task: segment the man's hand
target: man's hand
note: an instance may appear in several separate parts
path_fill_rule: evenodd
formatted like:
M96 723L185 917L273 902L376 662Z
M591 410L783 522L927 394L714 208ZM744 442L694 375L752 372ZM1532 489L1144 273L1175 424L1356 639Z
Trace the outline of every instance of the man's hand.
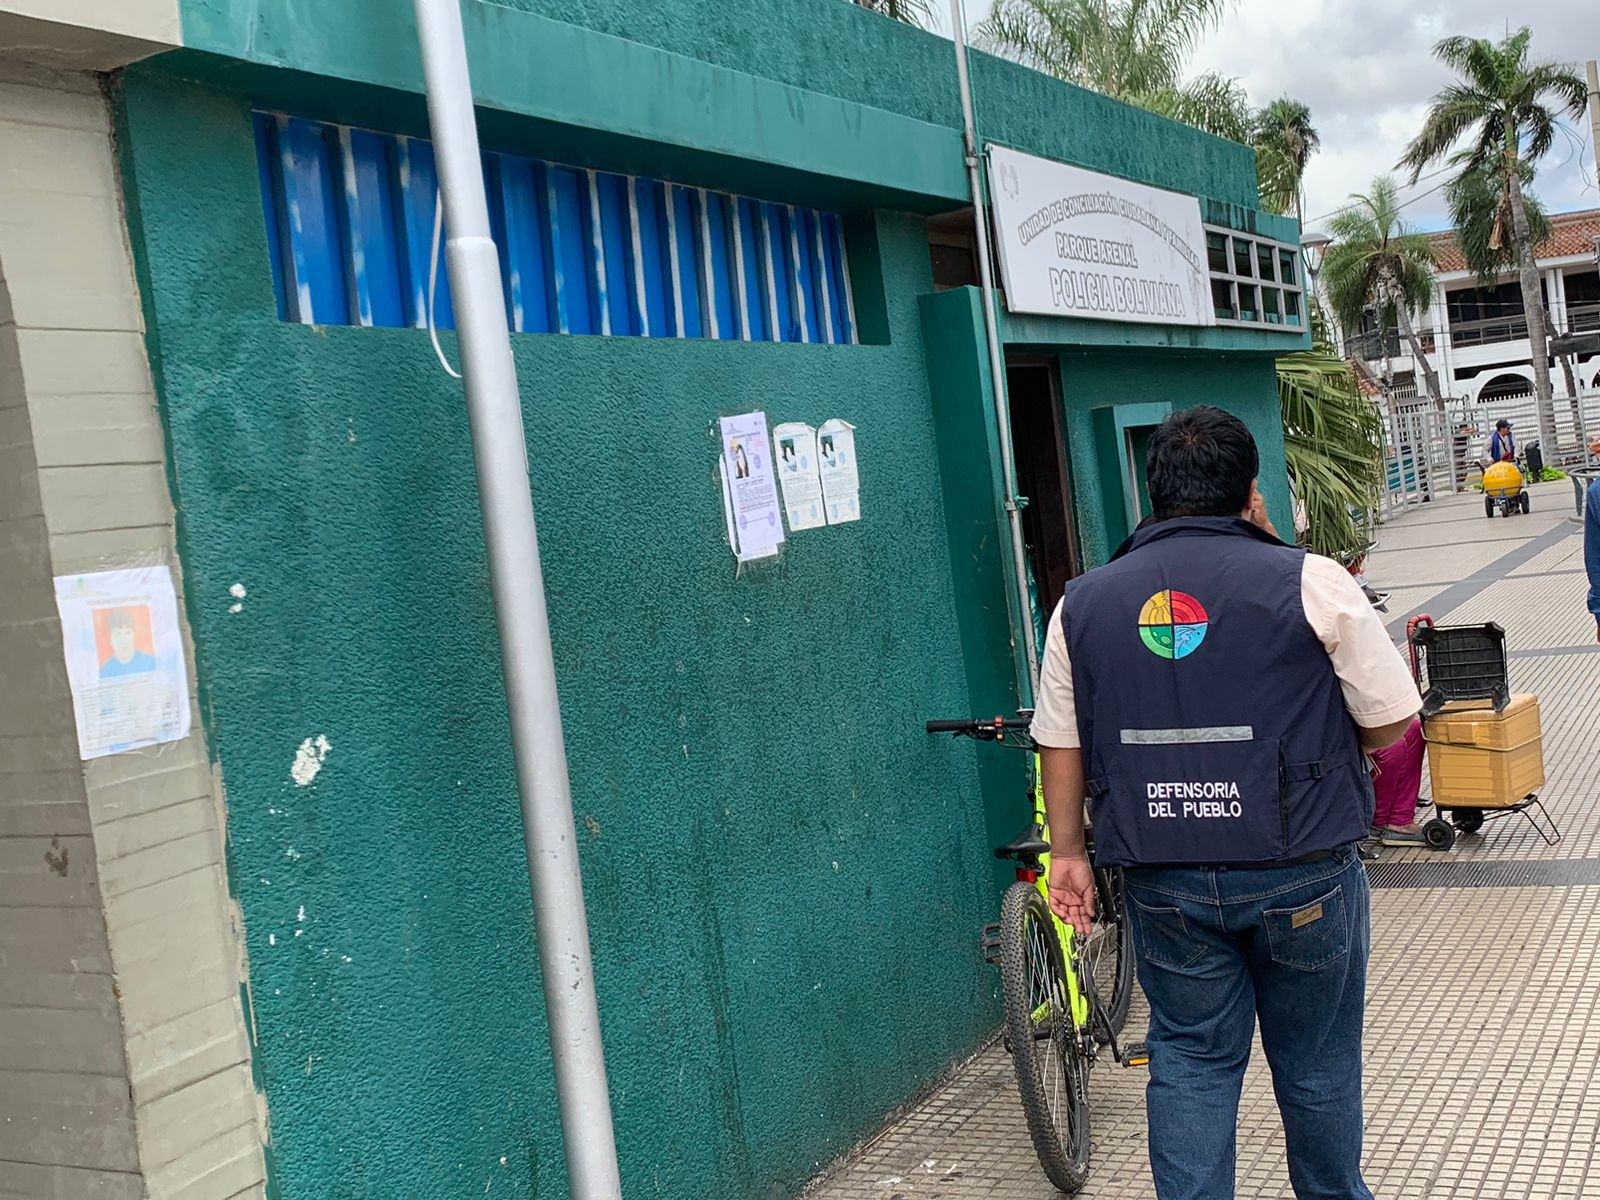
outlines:
M1252 490L1250 507L1247 514L1247 519L1253 524L1267 532L1276 538L1279 536L1268 515L1264 498L1258 489Z
M1080 934L1087 936L1095 910L1095 890L1093 870L1086 857L1063 854L1052 854L1049 870L1048 887L1049 906L1060 919L1069 924Z

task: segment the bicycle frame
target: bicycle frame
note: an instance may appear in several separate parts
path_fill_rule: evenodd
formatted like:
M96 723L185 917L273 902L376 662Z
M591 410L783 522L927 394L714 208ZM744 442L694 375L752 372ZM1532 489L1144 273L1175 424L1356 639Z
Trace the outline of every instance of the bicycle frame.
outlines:
M1068 989L1068 1005L1074 1027L1081 1032L1087 1028L1090 1018L1089 998L1083 994L1079 980L1077 934L1072 928L1051 910L1051 918L1058 942ZM1037 751L1031 752L1033 779L1031 790L1035 821L1045 842L1049 842L1049 829L1044 794L1040 756ZM1025 882L1032 882L1048 904L1048 884L1050 855L1047 850L1039 856L1041 870L1036 873L1019 865L1017 872L1018 878Z

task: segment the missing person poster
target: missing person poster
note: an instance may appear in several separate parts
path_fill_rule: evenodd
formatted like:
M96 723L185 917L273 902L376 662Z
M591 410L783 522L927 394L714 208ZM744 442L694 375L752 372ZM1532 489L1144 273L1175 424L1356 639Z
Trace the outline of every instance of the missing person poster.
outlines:
M721 419L722 467L736 540L736 554L741 561L770 557L784 541L783 519L773 472L772 453L765 412L757 411Z
M154 744L179 740L189 733L191 715L184 649L170 569L165 565L55 577L55 592L62 628L66 664L73 697L81 759L88 760Z

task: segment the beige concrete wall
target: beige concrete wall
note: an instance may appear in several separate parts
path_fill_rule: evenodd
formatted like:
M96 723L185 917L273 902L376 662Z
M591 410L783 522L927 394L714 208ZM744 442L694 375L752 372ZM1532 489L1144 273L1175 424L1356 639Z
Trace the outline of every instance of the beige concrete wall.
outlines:
M83 70L106 70L180 44L179 0L0 0L0 57L42 62L64 68Z
M7 674L0 714L28 750L0 780L0 887L0 904L21 903L40 909L27 926L0 922L0 1012L0 1113L42 1111L61 1116L56 1140L12 1145L0 1120L0 1195L149 1197L204 1200L260 1195L263 1181L262 1125L240 992L243 975L223 868L223 810L197 720L185 742L79 762L50 576L154 562L177 563L160 425L142 338L141 314L123 224L107 107L92 76L63 75L0 87L0 270L6 279L0 364L0 562L0 657ZM136 1191L94 1191L29 1170L92 1170L138 1184ZM11 1014L36 1008L55 1015L33 1018L20 1035Z

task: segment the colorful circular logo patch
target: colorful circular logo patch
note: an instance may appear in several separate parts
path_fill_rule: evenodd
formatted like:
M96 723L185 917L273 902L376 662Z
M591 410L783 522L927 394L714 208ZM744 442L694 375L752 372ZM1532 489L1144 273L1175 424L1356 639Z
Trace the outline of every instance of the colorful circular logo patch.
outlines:
M1144 604L1139 617L1139 632L1144 644L1153 653L1166 659L1182 659L1198 648L1206 636L1209 618L1201 603L1186 593L1168 590L1156 593Z

